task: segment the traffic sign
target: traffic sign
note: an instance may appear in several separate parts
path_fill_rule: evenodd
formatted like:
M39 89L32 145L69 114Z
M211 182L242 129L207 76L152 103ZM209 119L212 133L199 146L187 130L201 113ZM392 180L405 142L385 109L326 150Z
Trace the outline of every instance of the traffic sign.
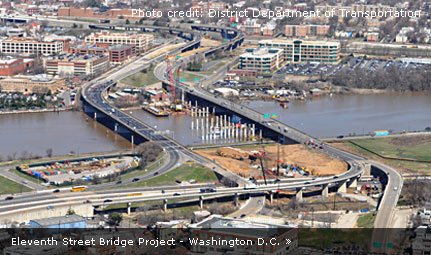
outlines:
M270 118L270 114L264 114L264 118Z
M194 81L198 82L199 80L199 78L194 78Z
M373 247L380 248L383 246L381 242L373 242Z
M278 117L278 114L271 114L272 119L273 118Z
M185 79L183 78L180 79L181 82L185 82Z

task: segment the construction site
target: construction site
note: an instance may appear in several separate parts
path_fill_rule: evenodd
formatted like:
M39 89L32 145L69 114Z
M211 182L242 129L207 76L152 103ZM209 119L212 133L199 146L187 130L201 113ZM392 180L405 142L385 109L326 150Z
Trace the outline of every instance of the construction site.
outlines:
M275 179L279 177L287 177L291 178L307 176L328 176L337 175L347 170L347 164L344 162L326 155L311 147L302 144L288 145L280 145L265 145L259 146L255 145L236 147L225 147L214 149L208 149L196 151L201 155L215 161L231 171L238 174L243 177L248 178L263 179L265 177L269 179Z

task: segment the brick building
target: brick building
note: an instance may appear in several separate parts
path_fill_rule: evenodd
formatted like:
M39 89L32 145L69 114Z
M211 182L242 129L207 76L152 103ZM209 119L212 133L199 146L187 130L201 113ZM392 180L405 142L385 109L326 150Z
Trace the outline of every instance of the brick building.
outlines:
M108 54L111 63L122 63L127 60L135 56L136 56L136 49L135 45L114 45L110 46L107 44L98 43L94 46L86 44L74 46L70 46L69 53L76 54L85 54L100 55L104 55Z
M327 25L286 25L285 28L285 36L292 37L297 37L316 36L324 36L328 35L329 31L329 26Z
M149 50L153 43L154 37L153 35L149 34L122 33L110 33L105 31L98 33L94 33L90 35L85 38L85 42L93 44L102 43L113 45L117 44L134 45L137 52L145 52Z
M108 55L89 55L67 54L63 54L55 57L51 57L43 58L43 64L44 68L48 74L55 74L63 76L66 75L82 75L90 77L95 77L107 71L109 67L109 59Z
M0 59L0 76L13 76L19 73L23 73L33 66L34 60L32 59Z
M66 87L65 79L52 78L46 77L31 76L17 75L19 76L10 77L0 80L0 91L5 92L9 92L32 93L45 93L50 90L54 92L58 90L63 89Z

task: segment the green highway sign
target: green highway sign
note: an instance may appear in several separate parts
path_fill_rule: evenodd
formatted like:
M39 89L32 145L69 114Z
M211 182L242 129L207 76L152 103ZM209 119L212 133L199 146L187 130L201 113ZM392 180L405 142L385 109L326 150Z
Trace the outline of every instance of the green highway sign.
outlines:
M270 114L264 114L264 118L270 118Z
M181 82L185 82L185 79L183 78L180 79Z
M373 242L373 247L380 248L383 246L381 242Z
M198 82L199 80L199 78L195 78L194 81Z

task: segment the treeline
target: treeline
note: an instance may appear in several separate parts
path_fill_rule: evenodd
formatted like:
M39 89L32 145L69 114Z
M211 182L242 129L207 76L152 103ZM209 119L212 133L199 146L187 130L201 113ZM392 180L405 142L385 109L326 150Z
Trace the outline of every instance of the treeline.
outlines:
M426 65L417 69L403 69L395 66L391 66L385 69L379 69L374 71L370 71L361 69L351 70L342 70L334 75L332 79L333 84L350 88L382 89L400 91L420 91L431 90L431 66Z

